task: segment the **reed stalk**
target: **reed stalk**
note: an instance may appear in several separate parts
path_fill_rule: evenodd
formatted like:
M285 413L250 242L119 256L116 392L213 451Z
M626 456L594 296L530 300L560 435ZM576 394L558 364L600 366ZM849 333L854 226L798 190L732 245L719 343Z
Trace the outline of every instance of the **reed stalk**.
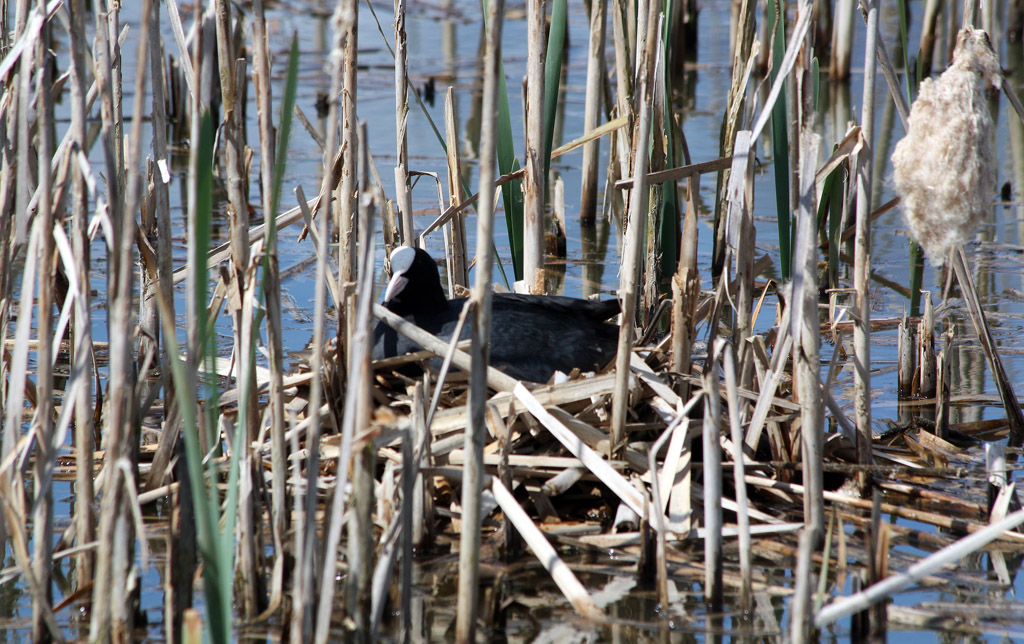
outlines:
M634 184L630 199L628 221L625 227L626 240L622 258L619 293L621 318L615 366L616 381L611 420L610 457L617 457L625 447L625 421L629 398L630 360L634 338L637 286L641 278L641 252L643 244L648 195L647 184L648 155L656 62L662 40L658 36L658 3L651 3L651 8L643 19L650 24L645 32L652 35L649 39L639 41L643 46L637 96L638 118L633 137L633 170Z
M732 454L735 489L735 498L737 506L738 546L740 570L741 604L744 610L749 610L752 599L752 573L750 548L751 544L747 493L745 481L745 469L743 449L744 443L736 375L736 359L732 346L719 339L717 350L722 352L722 361L726 387L730 429L733 450Z
M462 485L462 529L460 534L455 639L461 644L467 644L475 641L478 596L481 516L481 496L483 485L483 449L487 434L485 423L485 406L487 394L485 374L489 361L490 320L492 295L491 288L493 241L493 201L486 198L480 200L477 221L477 247L475 283L470 298L471 305L475 307L472 322L470 360L470 386L467 404L470 417L465 433L465 451L467 455ZM500 109L499 91L505 84L499 76L501 69L501 39L505 0L488 0L486 4L484 70L479 172L479 193L489 195L494 179L496 110ZM507 208L506 217L511 215Z
M702 434L703 438L704 528L704 559L705 577L704 598L705 606L711 611L721 610L723 598L722 517L722 474L720 445L721 405L716 365L722 355L716 351L706 367L703 379L705 410Z
M831 56L829 68L829 74L833 80L844 81L848 79L850 74L852 55L852 47L854 39L854 22L856 7L854 0L838 0L836 4Z
M445 100L445 132L448 174L448 185L450 201L449 207L459 207L464 201L465 194L463 179L461 158L459 151L454 95L454 89L449 86ZM469 288L468 265L465 220L463 214L457 214L451 219L450 230L454 251L448 258L448 274L452 285Z
M95 499L93 479L94 436L93 431L92 389L94 365L92 357L92 330L90 312L90 289L84 287L89 281L90 244L88 239L89 185L83 170L78 164L73 164L72 176L74 191L71 226L73 250L77 260L75 271L80 288L75 301L73 328L74 341L72 379L80 383L75 398L75 422L74 441L76 462L75 485L76 498ZM87 147L87 119L86 96L88 89L86 62L85 9L83 0L73 0L70 6L71 123L69 131L74 142L67 154L74 154ZM90 543L94 538L95 519L92 503L75 503L75 527L79 544ZM92 582L95 554L87 550L77 555L75 564L77 588L82 589ZM7 456L0 449L0 457ZM0 333L0 337L6 338L6 333Z
M865 50L863 94L861 112L861 127L867 147L862 154L858 154L855 166L856 186L856 219L854 273L855 302L854 355L854 401L858 440L857 446L858 462L867 466L873 462L871 451L872 430L871 425L870 324L871 314L868 284L870 252L869 216L871 212L870 192L872 169L870 162L873 140L875 60L878 32L878 5L876 0L864 0L867 11L867 29ZM867 482L862 475L859 480L862 489Z
M264 0L255 0L253 4L253 82L258 109L262 205L267 229L267 242L263 259L263 284L267 321L267 340L270 368L270 382L268 403L270 415L271 455L271 504L269 515L274 556L270 578L270 594L268 609L275 609L283 599L284 581L284 541L291 518L288 512L286 483L287 467L287 446L285 440L285 423L283 387L283 345L280 278L275 229L285 162L287 158L287 145L278 146L271 116L272 108L271 74L266 29ZM293 38L289 67L289 80L297 76L297 41ZM288 141L291 109L283 109L281 124L283 142ZM294 104L294 82L289 103L287 92L283 106Z
M342 174L340 190L337 196L339 208L331 211L337 219L334 225L338 236L339 283L343 286L355 280L354 254L352 248L354 232L354 222L357 210L357 148L358 144L357 121L358 29L358 0L346 0L343 10L337 8L334 15L335 31L343 26L348 30L344 40L343 79L339 94L333 92L335 88L332 84L332 99L337 96L341 99L342 153ZM342 336L339 340L343 349L343 355L348 355L352 321L354 317L353 304L347 296L339 304L339 327ZM328 146L328 155L333 150ZM336 44L339 36L335 35Z
M333 34L331 59L334 63L331 70L330 103L328 123L337 123L340 101L342 114L346 110L349 97L343 95L343 79L347 81L350 72L348 60L342 55L349 50L349 38L354 37L354 20L358 5L350 0L337 0L332 18ZM340 467L332 503L329 523L324 533L324 572L321 578L320 601L327 597L334 598L337 554L343 525L345 496L344 491L347 485L348 467ZM350 387L346 393L346 399L352 397L352 404L346 404L342 424L342 441L339 462L345 464L349 462L354 431L356 406L353 401L358 389ZM331 127L328 132L323 162L326 168L337 153L337 127ZM326 262L327 240L322 237L317 237L318 264ZM319 623L330 618L318 610L317 621L317 636L325 630ZM338 344L345 345L345 326L339 319ZM301 631L293 620L292 635L302 635ZM330 220L331 205L328 210L320 216ZM342 355L345 360L351 360L351 354L346 350ZM337 304L339 311L343 311L343 301L338 300ZM327 230L322 220L319 227L322 233ZM326 178L321 192L329 190ZM316 408L310 407L312 413L317 414ZM330 273L325 270L318 274Z
M90 638L126 637L131 631L131 615L124 602L114 602L115 595L121 596L128 583L126 568L115 569L114 553L130 551L134 540L122 529L126 524L123 486L119 464L121 458L129 455L137 420L133 414L134 366L131 356L132 314L132 251L134 243L134 213L128 212L124 201L123 160L123 131L121 127L115 46L109 37L111 23L117 24L116 9L108 5L106 13L96 12L95 72L100 90L102 125L101 135L106 163L108 206L113 236L108 242L108 326L110 335L109 356L108 411L103 435L105 477L103 486L98 535L101 542L112 547L98 550Z
M546 51L545 34L545 0L528 0L527 5L527 64L525 114L525 174L523 188L523 242L522 277L526 283L526 291L532 293L542 293L544 289L543 269L544 265L544 213L546 182L546 131L545 76L544 71ZM553 24L551 31L553 37L555 29Z
M53 479L58 449L55 443L54 406L53 340L52 335L56 264L54 227L57 223L52 200L53 177L51 173L53 105L52 94L48 91L51 81L51 27L45 20L35 46L34 63L38 70L36 91L39 98L36 107L39 200L35 220L40 235L37 308L38 312L37 379L36 383L38 400L33 423L36 435L36 451L33 472L34 483L33 487L34 497L32 516L33 540L32 566L34 574L44 592L32 595L33 641L42 641L52 637L59 638L59 633L50 633L45 614L48 607L52 605L52 554L54 522Z
M395 170L396 203L399 210L402 229L402 238L404 245L415 246L415 236L408 162L407 127L409 109L408 104L407 75L408 71L407 50L407 41L405 25L406 13L405 0L394 0L395 75L396 129L397 164Z
M604 73L606 17L608 0L590 0L589 40L583 127L584 132L589 132L598 126L598 117L602 110L602 78ZM581 225L592 225L596 214L597 201L598 163L600 151L599 142L595 140L585 145L583 154L580 214Z
M142 296L147 311L144 318L145 329L152 335L159 359L160 377L156 393L163 392L164 409L171 410L175 408L175 395L166 347L160 343L160 319L156 291L174 308L172 275L173 271L172 229L169 188L163 174L168 171L169 158L167 136L168 123L164 48L160 30L160 10L150 12L149 30L152 107L152 151L156 167L156 176L152 183L152 217L150 245L155 249L156 278ZM153 465L144 485L149 489L154 489L164 484L179 436L178 424L173 417L166 422L153 458ZM174 621L180 622L180 614Z
M791 317L796 383L801 410L800 430L804 483L809 492L804 496L805 520L815 548L824 540L825 528L822 475L824 412L821 395L820 368L820 320L818 308L819 278L818 274L817 213L815 180L821 138L813 129L816 111L814 85L817 81L815 68L811 59L811 34L809 30L804 39L804 51L797 59L793 87L798 100L793 103L797 111L799 155L797 161L797 225L790 306L795 307ZM813 9L804 3L799 10L809 12Z

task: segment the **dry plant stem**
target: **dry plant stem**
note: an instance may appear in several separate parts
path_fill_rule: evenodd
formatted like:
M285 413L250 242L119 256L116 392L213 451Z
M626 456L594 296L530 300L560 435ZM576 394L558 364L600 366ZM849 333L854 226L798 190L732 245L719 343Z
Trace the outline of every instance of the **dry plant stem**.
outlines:
M750 528L749 522L747 492L744 480L745 472L743 449L743 432L741 424L740 407L736 381L735 356L732 346L720 338L718 351L724 350L722 359L728 400L728 408L733 452L732 456L736 494L739 555L741 582L741 606L748 611L752 599L751 590Z
M705 604L711 611L721 609L723 599L722 570L722 511L721 507L722 489L722 479L721 456L719 441L721 422L721 408L717 374L714 366L719 358L717 351L704 375L705 409L703 428L703 442L704 522L705 535L704 548L705 584L704 594Z
M849 78L851 65L854 24L854 19L856 8L856 0L837 0L835 11L835 21L833 25L833 38L832 57L830 63L830 75L833 79L842 80Z
M153 204L151 216L155 218L156 280L143 298L154 300L149 306L150 315L146 319L146 324L155 338L160 338L159 309L155 302L153 290L159 290L165 302L171 303L173 317L172 276L173 272L172 231L168 185L164 180L164 173L169 170L167 135L167 101L165 79L163 45L160 33L160 10L150 12L149 39L152 52L150 59L152 106L152 143L156 169L152 188ZM179 434L179 428L174 416L166 419L150 473L144 487L151 489L163 485ZM160 386L164 394L164 409L176 409L175 395L167 353L158 346L161 381ZM178 631L174 630L168 637L173 638ZM166 622L172 624L174 620Z
M348 384L348 391L354 391L355 422L353 430L362 433L369 428L372 412L372 374L370 368L370 356L372 341L372 323L371 306L373 295L372 289L375 197L369 178L369 145L366 121L360 124L359 150L360 170L359 227L359 265L360 287L357 292L357 316L353 326L354 331L350 345L351 355L351 378ZM376 639L371 627L372 622L371 585L374 563L372 510L374 505L375 446L369 441L354 452L352 467L353 508L348 528L348 574L346 588L350 618L354 620L356 639L367 642ZM321 594L317 618L317 642L326 642L329 632L332 595Z
M410 246L415 245L415 236L408 162L407 129L408 105L407 70L407 41L405 25L406 13L405 0L394 0L395 74L396 127L397 164L395 168L395 194L401 222L403 244Z
M95 70L101 101L101 136L106 164L108 204L113 234L107 245L111 249L108 273L108 326L110 330L108 400L104 440L106 476L104 482L99 523L99 539L112 547L98 550L90 636L93 640L126 636L131 632L130 625L124 622L126 605L117 606L116 596L124 592L126 581L123 570L114 570L114 551L129 549L131 541L118 534L118 523L123 520L124 507L120 472L114 466L126 452L134 424L132 399L134 367L131 360L132 250L134 242L134 216L125 212L121 177L123 140L119 137L118 112L114 94L114 54L104 13L97 11ZM108 5L107 10L115 15L117 11ZM139 38L145 38L144 29Z
M523 186L523 278L529 293L543 293L544 241L544 209L546 182L544 174L545 163L543 158L545 125L544 120L544 73L546 49L545 0L527 0L527 67L525 113L526 130L525 143L525 180Z
M448 176L447 175L450 200L449 207L458 207L464 200L461 159L459 153L459 142L454 103L454 88L449 87L445 99L445 115ZM468 269L466 236L464 216L456 214L451 221L451 234L453 241L453 254L448 258L450 280L457 285L468 288Z
M338 0L332 17L333 37L331 56L332 68L331 99L328 123L338 123L339 99L344 113L348 101L342 91L342 79L349 71L347 56L349 41L355 28L352 24L356 7L354 0ZM313 587L313 580L308 578L309 572L302 567L306 548L310 545L302 535L305 525L301 524L296 527L295 541L297 570L297 600L294 604L290 635L294 641L303 641L303 635L312 635L312 600L307 596ZM321 594L327 594L333 597L337 547L340 540L343 510L331 514L331 522L325 537L324 575L321 584L329 584L328 593L321 587ZM330 273L326 264L328 248L327 232L334 208L333 200L328 199L318 222L320 236L317 242L317 269L316 298L320 297L323 286L321 279ZM334 157L337 144L337 127L329 127L324 157L326 167ZM342 176L342 190L344 195L346 177L350 176L354 179L355 168L347 164L355 159L355 150L344 154L346 163ZM348 467L339 469L338 489L344 490ZM345 356L349 359L345 327L340 325L338 342L346 345ZM318 410L320 387L319 378L315 378L315 389L318 396L315 407L311 398L309 410ZM322 333L321 317L316 317L314 341L318 341ZM351 449L351 431L346 436L343 432L343 448ZM330 190L326 172L321 192ZM321 352L315 347L313 359L319 364ZM335 506L344 504L343 494L333 502ZM307 500L306 513L316 502ZM343 199L339 206L343 211L348 201ZM318 424L319 414L313 411L312 416ZM297 509L301 501L297 496L294 503ZM338 302L339 309L344 311L344 302ZM351 80L353 84L355 71L353 66ZM347 454L342 455L346 458L342 462L347 463ZM320 373L315 368L312 373ZM354 187L348 184L349 191Z
M270 525L274 551L273 566L271 572L269 610L276 608L282 599L284 580L284 539L288 529L290 515L287 510L286 476L287 472L283 386L283 342L280 279L276 246L267 248L269 273L266 277L267 290L266 294L267 336L270 366L269 404L271 445L271 492ZM276 134L271 117L272 107L271 77L263 0L255 0L253 4L253 72L260 132L260 160L262 183L262 203L265 220L278 215L272 211L274 166L276 151Z
M794 573L794 594L790 603L791 611L789 637L792 644L803 644L813 640L811 630L811 595L813 582L812 563L812 556L819 538L812 527L808 526L800 532L796 569Z
M237 74L231 8L228 0L215 0L217 56L222 104L224 115L222 126L228 201L227 207L232 263L230 269L233 278L229 286L242 305L233 311L235 374L239 390L251 392L247 400L239 400L239 406L246 409L238 418L245 418L246 426L235 429L246 433L249 442L256 439L259 417L256 400L255 369L251 366L253 334L251 308L244 303L251 302L250 281L246 276L250 257L247 179L244 164L244 131L242 102L247 99L237 91L237 81L244 77L244 73ZM240 497L238 509L238 566L243 570L256 571L256 537L253 524L254 513L250 496ZM246 575L237 587L240 610L245 617L252 618L259 612L258 585L254 576ZM251 466L250 450L245 450L239 467L247 471Z
M75 300L73 370L81 380L75 400L75 428L74 437L76 462L75 493L78 498L94 499L93 482L93 462L94 444L92 398L92 380L93 366L91 346L90 289L82 287ZM84 0L72 0L70 7L71 101L72 118L70 132L74 142L72 154L85 149L87 143L86 112L87 71L85 60L86 47ZM79 285L89 284L89 244L88 236L89 188L81 167L76 163L73 167L72 243L77 261L76 269ZM95 520L91 503L75 503L75 526L79 545L94 540ZM76 555L76 580L78 589L84 589L92 580L95 555L90 549Z
M801 443L805 482L809 492L804 497L805 521L810 528L815 546L823 541L825 530L824 504L821 495L823 489L822 462L823 407L820 390L820 327L818 307L818 258L815 171L821 137L813 131L813 89L809 86L811 70L809 57L811 45L808 31L804 56L798 58L795 87L799 98L798 138L790 140L797 142L798 152L797 223L791 303L794 308L791 319L791 332L797 373L796 377L801 409ZM810 11L810 7L806 6L801 10Z
M593 620L600 620L603 615L585 588L565 563L561 560L544 535L519 504L511 493L497 477L489 477L491 489L497 502L523 537L562 592L581 616Z
M873 140L875 54L878 38L878 9L877 0L864 0L867 10L867 30L864 69L864 80L861 112L865 149L857 155L856 178L857 195L854 270L854 286L856 290L856 302L854 338L854 395L855 417L859 439L857 445L858 461L862 464L872 464L871 448L872 440L870 399L871 395L870 376L870 297L868 285L870 254L869 216L871 211L870 196L872 169L870 163ZM865 477L861 476L858 481L862 488L867 483Z
M604 66L606 9L609 0L590 0L590 26L583 131L588 132L597 127L601 106L602 94L601 90ZM598 140L585 144L583 153L580 215L581 223L592 224L596 215L598 176L598 165L600 146Z
M36 118L38 149L38 174L40 198L35 220L40 235L38 285L38 312L37 384L38 402L34 421L36 437L36 451L34 467L34 499L32 516L33 534L33 572L44 593L32 595L32 629L34 641L42 641L51 636L45 614L52 601L53 490L52 485L58 447L54 443L54 389L52 357L53 353L52 338L54 294L53 282L56 269L55 243L53 231L55 220L51 196L52 182L50 161L53 147L51 135L53 114L52 93L47 90L52 82L49 50L51 46L50 25L44 22L36 47L34 64L38 70Z
M340 94L331 93L332 99L339 96L342 106L342 173L338 209L333 211L339 219L336 225L338 237L339 282L343 289L355 279L354 254L352 248L356 210L357 119L356 104L357 99L358 27L358 0L344 0L343 25L348 29L344 40L343 73L343 83ZM340 307L339 325L343 335L339 340L344 348L343 355L348 355L352 321L354 317L352 304L348 298L343 298ZM340 14L336 11L334 20L340 20Z
M652 23L648 31L654 35L645 42L637 99L639 107L638 123L634 133L634 153L633 174L635 181L631 196L620 280L619 297L622 311L615 367L616 382L611 423L610 457L617 457L624 446L626 412L628 408L629 364L632 351L637 288L640 278L640 263L644 237L643 232L647 208L648 194L646 182L648 163L648 156L656 53L661 42L654 24L658 17L657 3L652 3L652 8L645 20Z
M20 57L17 81L17 90L12 101L17 107L13 115L16 138L17 163L16 208L14 235L15 243L19 245L27 242L30 211L28 207L32 183L30 174L31 131L29 127L29 116L31 97L31 83L33 56L25 54ZM25 23L28 18L30 4L29 0L19 0L17 10L18 27L16 34L16 41L25 33Z
M615 143L617 154L612 155L618 162L610 168L613 179L629 175L629 132L632 132L635 115L633 109L634 78L633 73L632 50L630 46L628 32L632 25L628 15L633 5L625 0L610 0L613 4L613 29L615 58L616 102L617 116L627 118L627 128L615 134Z
M977 551L1009 531L1024 523L1024 510L1018 510L999 522L963 538L911 566L904 572L894 574L856 594L837 601L819 611L814 618L814 626L821 628L883 600L908 587L925 577L938 571L948 564L955 562Z
M314 607L313 589L316 583L317 546L316 495L320 463L320 440L321 430L320 415L314 411L320 408L323 388L321 378L315 376L311 382L308 408L311 412L311 423L307 433L306 443L309 447L306 465L306 485L301 498L296 497L296 505L302 504L296 519L296 576L291 634L295 641L308 641L313 631ZM326 304L327 243L329 210L319 220L320 233L315 288L314 330L310 363L311 372L315 374L322 374L324 321Z
M456 641L465 644L475 641L479 573L483 445L486 439L485 412L487 392L486 373L489 362L488 348L490 336L491 290L493 246L493 200L482 199L478 210L476 276L471 298L473 305L470 386L467 404L470 416L465 435L465 451L468 456L464 471L461 500L463 520L459 546L458 587L456 623ZM479 192L486 194L494 179L496 132L497 90L504 8L504 0L489 0L486 27L479 175Z
M958 246L952 250L952 263L969 309L974 327L990 365L997 388L1006 413L1011 435L1008 443L1010 447L1019 447L1024 441L1024 419L1018 402L1004 368L995 343L989 331L975 286L968 270L962 246ZM947 342L947 353L949 347Z

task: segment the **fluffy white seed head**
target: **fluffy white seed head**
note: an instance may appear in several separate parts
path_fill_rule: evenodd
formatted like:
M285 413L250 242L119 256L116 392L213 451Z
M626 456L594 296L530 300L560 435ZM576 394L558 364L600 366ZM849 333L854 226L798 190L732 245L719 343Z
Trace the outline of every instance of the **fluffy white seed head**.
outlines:
M951 248L966 241L989 212L995 183L994 127L987 103L987 89L1000 87L1001 77L999 62L984 31L967 28L959 33L952 65L936 80L926 79L920 84L918 96L911 109L906 136L898 143L892 156L895 188L902 201L902 208L909 230L934 265L942 266Z

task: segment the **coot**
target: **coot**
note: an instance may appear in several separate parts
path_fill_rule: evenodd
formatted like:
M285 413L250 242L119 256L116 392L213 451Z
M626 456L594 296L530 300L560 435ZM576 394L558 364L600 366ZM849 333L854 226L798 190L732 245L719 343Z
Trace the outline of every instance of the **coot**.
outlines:
M619 312L618 300L594 301L558 296L495 294L492 299L490 364L517 379L542 383L548 381L556 370L568 373L577 367L584 371L599 370L615 356L619 327L605 322ZM448 300L441 286L437 265L427 252L419 248L399 247L391 255L392 276L384 296L384 305L392 311L446 341L450 341L466 298ZM373 360L378 360L420 350L419 346L379 321L374 330ZM467 322L459 339L468 339L471 334L471 325Z

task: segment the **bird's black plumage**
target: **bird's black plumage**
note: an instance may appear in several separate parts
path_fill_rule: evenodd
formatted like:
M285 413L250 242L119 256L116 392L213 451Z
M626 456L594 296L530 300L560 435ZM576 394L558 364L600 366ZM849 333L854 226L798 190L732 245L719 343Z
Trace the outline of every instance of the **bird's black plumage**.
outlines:
M598 370L615 356L619 328L605 322L619 312L618 300L594 301L558 296L495 294L492 299L490 364L517 379L535 382L547 382L556 370L567 373L578 367L584 371ZM384 306L442 339L449 342L466 299L447 299L441 286L436 263L424 250L397 249L392 256L393 276L385 297ZM373 359L378 360L420 350L419 346L379 321L374 330ZM460 339L470 338L470 324L465 324Z

